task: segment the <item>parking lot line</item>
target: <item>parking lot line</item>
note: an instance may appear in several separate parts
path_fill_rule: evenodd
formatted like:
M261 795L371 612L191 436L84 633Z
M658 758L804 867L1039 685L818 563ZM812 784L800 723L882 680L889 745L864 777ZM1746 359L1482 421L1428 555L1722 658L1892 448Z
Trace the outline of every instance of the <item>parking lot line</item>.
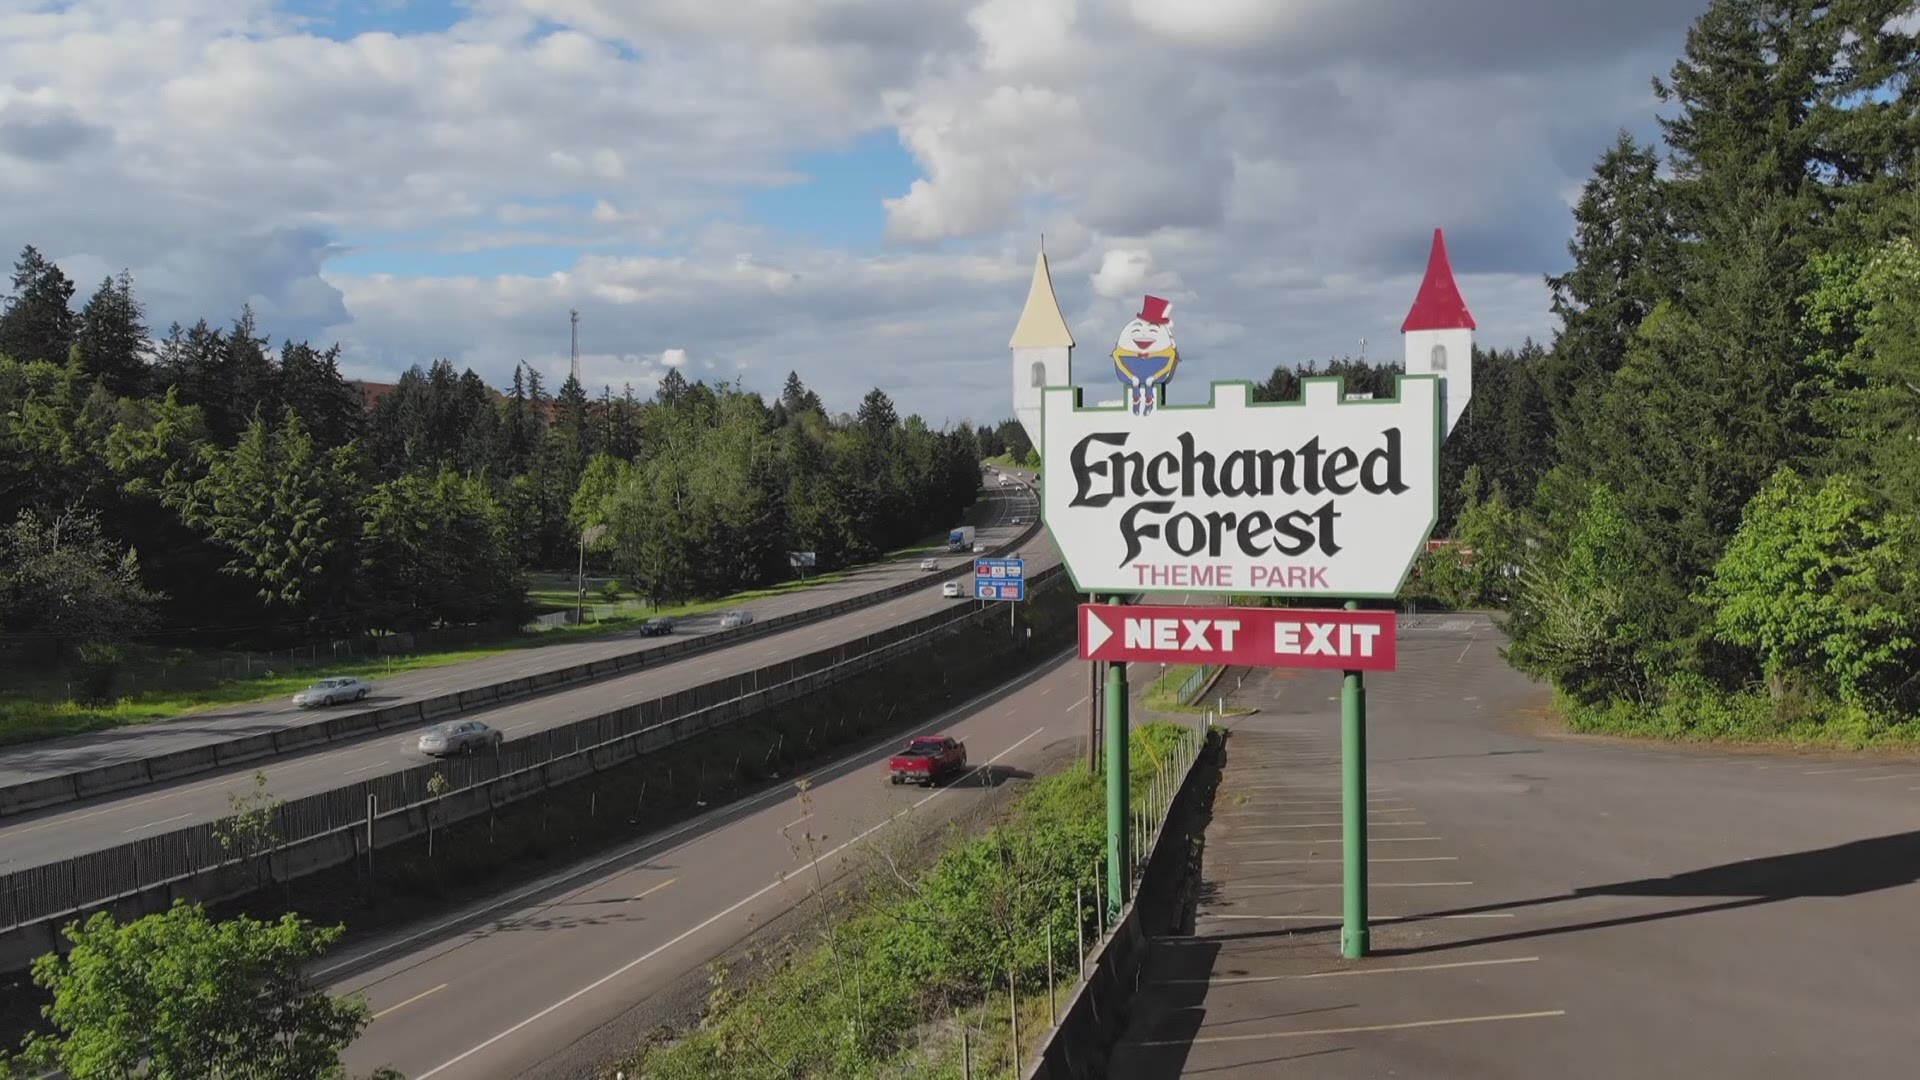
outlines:
M1422 972L1526 963L1538 961L1538 956L1476 960L1417 965L1369 967L1355 967L1307 973L1269 976L1239 976L1213 979L1199 978L1157 980L1167 985L1229 985L1295 981L1354 976Z
M1271 1039L1343 1035L1515 1020L1558 1017L1566 1015L1566 1010L1544 1010L1532 1012L1460 1017L1382 1024L1216 1036L1203 1036L1187 1039L1145 1041L1128 1045L1145 1047L1160 1046L1183 1046L1212 1043L1238 1042Z

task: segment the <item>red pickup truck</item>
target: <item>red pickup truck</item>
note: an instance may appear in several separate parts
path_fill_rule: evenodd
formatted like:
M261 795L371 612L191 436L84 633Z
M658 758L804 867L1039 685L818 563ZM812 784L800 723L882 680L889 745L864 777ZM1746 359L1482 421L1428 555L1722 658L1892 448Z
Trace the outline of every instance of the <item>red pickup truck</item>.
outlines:
M889 777L892 784L911 783L931 786L966 770L967 759L964 743L949 737L939 736L920 736L914 738L889 760Z

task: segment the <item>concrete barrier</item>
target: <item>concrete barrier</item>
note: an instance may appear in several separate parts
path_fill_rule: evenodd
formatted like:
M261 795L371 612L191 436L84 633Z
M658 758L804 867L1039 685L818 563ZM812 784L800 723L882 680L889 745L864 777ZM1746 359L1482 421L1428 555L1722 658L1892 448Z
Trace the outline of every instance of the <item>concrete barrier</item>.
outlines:
M354 716L332 719L320 724L308 724L282 729L272 733L277 754L285 754L325 743L339 736L336 725L339 721L352 720L371 730L372 724L365 713Z
M214 744L212 748L216 765L221 766L272 756L277 752L274 734L270 732Z
M140 768L129 773L127 778L114 787L99 790L119 790L148 783L157 783L210 770L218 766L215 745L192 748L150 758L140 764Z
M76 774L74 778L77 798L85 798L97 794L116 791L148 782L148 764L165 761L179 755L166 755L158 758L105 767ZM208 761L212 760L212 749L208 747L205 754Z
M0 789L0 816L20 813L73 800L76 796L74 792L75 776L70 774L30 782Z

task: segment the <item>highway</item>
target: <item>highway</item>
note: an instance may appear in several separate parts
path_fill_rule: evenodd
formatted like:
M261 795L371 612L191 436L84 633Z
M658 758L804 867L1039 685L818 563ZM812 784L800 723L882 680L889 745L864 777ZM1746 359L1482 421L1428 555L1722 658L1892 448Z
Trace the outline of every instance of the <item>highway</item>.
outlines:
M419 731L390 732L343 745L321 747L310 753L237 766L224 772L96 800L0 819L0 870L19 869L218 818L230 813L228 794L252 791L256 769L267 777L267 790L282 799L314 793L388 772L397 772L429 760L415 749ZM943 598L937 585L826 621L795 628L676 662L466 714L502 729L510 740L831 645L969 601ZM1032 574L1059 561L1049 541L1038 537L1024 551ZM963 596L971 593L970 578L963 585Z
M964 740L977 773L949 786L929 790L895 787L884 782L884 759L910 732L885 738L811 774L804 804L794 785L782 786L697 818L566 873L425 927L366 944L332 960L320 972L337 994L363 993L378 1017L346 1056L355 1071L389 1064L415 1080L516 1076L533 1069L665 989L811 894L816 863L829 882L848 871L877 834L906 820L924 827L960 813L1013 770L1071 758L1084 733L1086 670L1064 650L1060 660L912 730L948 732Z
M210 710L175 719L0 749L0 786L20 784L85 769L133 761L203 745L320 721L343 712L375 709L515 679L667 644L671 638L641 638L634 630L523 649L453 665L405 673L375 682L375 693L357 706L303 711L282 698ZM917 557L856 569L845 578L740 605L760 619L815 608L876 591L923 574ZM990 549L1023 531L1012 520L1032 521L1039 509L1030 487L1001 488L989 479L983 488L987 501L977 539ZM675 635L699 635L716 631L722 611L677 620ZM971 556L941 555L941 568L949 568ZM708 653L690 660L709 661L719 653ZM1031 475L1015 473L1031 483Z

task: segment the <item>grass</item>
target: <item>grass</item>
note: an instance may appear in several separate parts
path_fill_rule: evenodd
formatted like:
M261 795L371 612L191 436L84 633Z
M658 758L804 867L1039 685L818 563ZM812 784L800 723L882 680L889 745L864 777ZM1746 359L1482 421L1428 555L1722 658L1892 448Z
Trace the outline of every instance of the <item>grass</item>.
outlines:
M666 1079L705 1077L957 1077L962 1026L972 1032L977 1076L1010 1075L1009 992L1021 1002L1023 1043L1045 1031L1049 932L1054 979L1063 987L1075 981L1075 943L1095 933L1094 894L1104 846L1104 793L1098 778L1078 764L1035 781L1013 802L1003 821L979 836L952 842L930 866L909 875L892 863L876 869L846 918L823 928L816 941L793 943L748 963L766 970L742 988L716 968L704 1022L676 1044L643 1048L624 1068L629 1075ZM1132 732L1133 787L1142 793L1160 761L1191 728L1158 722Z

